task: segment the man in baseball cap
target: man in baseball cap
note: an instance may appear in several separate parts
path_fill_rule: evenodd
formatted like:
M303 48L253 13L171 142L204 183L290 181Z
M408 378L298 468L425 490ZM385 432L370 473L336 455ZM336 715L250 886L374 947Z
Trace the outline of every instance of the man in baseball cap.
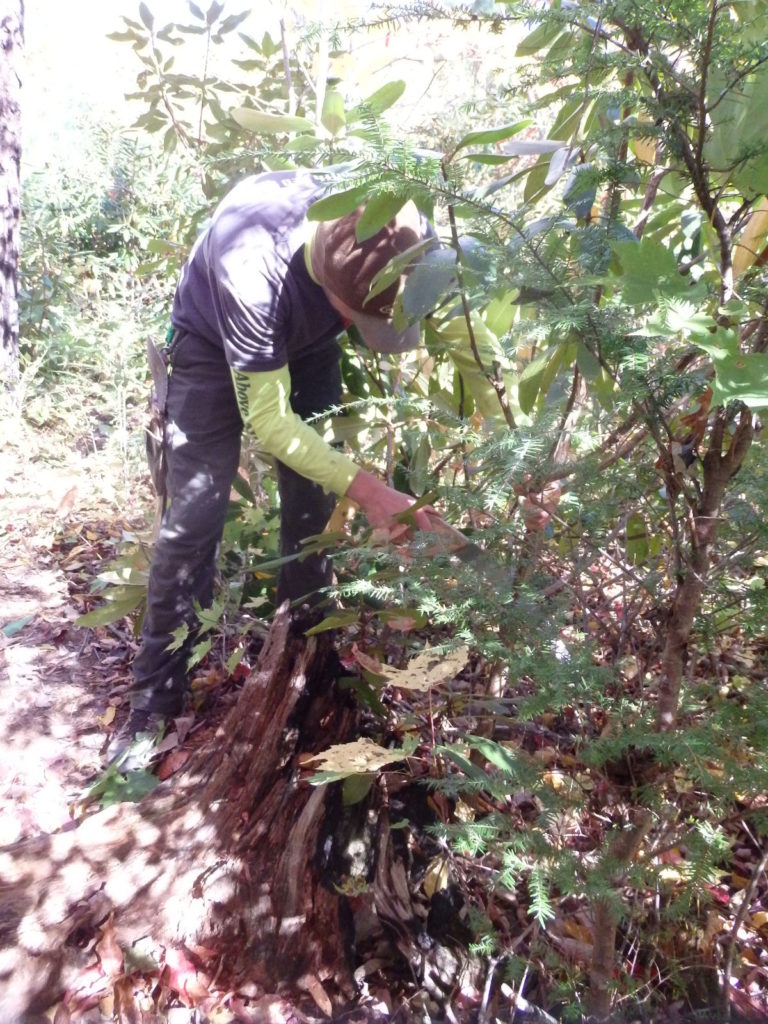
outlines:
M197 631L197 608L211 604L217 556L233 479L238 469L242 428L247 425L275 461L281 504L281 555L287 558L277 581L277 602L315 603L332 580L330 560L321 553L298 559L303 540L324 530L338 495L347 495L361 507L372 527L403 528L396 518L413 507L414 499L391 488L328 443L305 421L339 404L341 396L339 336L348 322L355 323L367 345L380 352L402 352L419 344L419 325L402 324L397 308L402 276L379 292L370 285L390 262L435 234L413 204L408 202L390 223L369 238L357 239L361 210L311 229L306 212L327 191L328 177L303 171L282 171L247 178L234 187L218 207L183 269L174 300L167 355L169 369L165 415L166 489L169 501L152 557L141 649L135 660L129 719L109 745L108 759L126 768L136 735L152 732L182 710L188 690L187 659ZM433 529L431 510L412 512L417 529ZM171 642L185 632L187 638L182 644Z
M360 242L357 237L357 227L364 208L339 219L320 223L308 246L310 272L326 292L332 304L357 327L366 345L373 350L386 353L399 353L417 347L420 339L420 325L416 323L400 329L393 322L397 298L404 281L405 273L401 274L386 288L371 295L371 286L392 260L402 256L418 246L420 255L425 249L418 244L434 236L434 231L413 202L407 202L390 222L374 235Z

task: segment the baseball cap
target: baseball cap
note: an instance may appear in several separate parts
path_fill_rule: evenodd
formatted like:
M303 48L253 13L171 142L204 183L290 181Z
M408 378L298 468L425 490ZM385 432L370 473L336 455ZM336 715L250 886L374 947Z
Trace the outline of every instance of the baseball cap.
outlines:
M338 219L319 223L311 243L310 261L314 277L324 289L343 303L367 346L373 350L386 353L403 352L417 347L420 337L419 323L397 328L393 322L394 304L407 270L384 290L369 298L371 284L375 277L393 258L401 255L424 239L434 237L434 231L411 200L376 235L363 241L356 239L356 227L365 207Z

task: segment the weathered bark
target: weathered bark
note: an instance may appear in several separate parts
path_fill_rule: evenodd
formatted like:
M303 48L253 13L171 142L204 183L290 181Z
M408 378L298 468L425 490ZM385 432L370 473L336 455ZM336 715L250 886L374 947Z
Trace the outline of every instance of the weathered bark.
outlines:
M19 249L21 129L20 106L21 79L20 70L23 42L23 0L6 0L0 19L0 318L2 322L2 346L0 350L0 379L11 383L18 378L18 265Z
M198 750L185 770L138 804L121 804L84 820L76 829L5 849L0 856L0 1021L21 1021L55 1002L93 958L92 941L97 925L113 913L115 934L123 949L142 936L150 936L160 959L167 948L181 949L210 973L236 986L248 981L274 993L284 987L306 990L327 1009L334 993L352 994L342 903L332 886L325 886L320 858L329 789L310 787L300 776L299 755L348 739L355 725L355 711L339 697L332 683L333 650L324 639L291 637L286 617L278 617L257 666L211 745Z
M723 452L726 424L722 414L715 423L709 448L703 460L703 488L693 519L690 532L691 548L688 565L676 592L667 624L661 667L657 713L657 730L670 733L676 727L679 702L688 642L708 578L721 505L729 482L740 467L750 447L753 436L752 416L746 409L741 415L727 451Z

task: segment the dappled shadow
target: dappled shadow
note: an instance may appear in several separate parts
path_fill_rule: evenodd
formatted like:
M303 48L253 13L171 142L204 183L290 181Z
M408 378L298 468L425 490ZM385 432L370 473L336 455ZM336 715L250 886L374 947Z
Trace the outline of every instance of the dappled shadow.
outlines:
M260 662L212 743L195 751L185 769L138 804L121 804L87 817L74 828L0 850L0 900L7 909L0 921L0 1020L24 1021L26 1014L40 1013L69 990L76 1007L85 959L97 959L107 921L113 941L125 950L144 937L159 971L173 947L184 951L204 977L217 970L229 979L247 977L271 991L280 982L306 978L338 978L338 987L350 995L338 894L319 883L315 864L326 792L303 784L296 752L316 748L348 731L355 717L346 701L339 703L329 684L326 643L289 636L287 615L277 620ZM305 705L307 691L318 694L321 712ZM109 973L101 970L90 986L109 985Z

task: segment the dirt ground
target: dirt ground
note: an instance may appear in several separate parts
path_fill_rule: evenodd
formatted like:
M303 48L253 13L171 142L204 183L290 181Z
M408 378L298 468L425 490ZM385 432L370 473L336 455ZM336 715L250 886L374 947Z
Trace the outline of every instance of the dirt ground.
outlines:
M124 635L78 628L75 621L87 602L88 580L113 550L122 530L143 522L150 496L118 494L113 483L115 467L108 464L109 454L93 449L87 455L61 447L41 448L39 438L17 420L0 423L0 594L0 846L60 828L70 820L70 808L89 778L101 768L100 754L129 679L130 641Z

